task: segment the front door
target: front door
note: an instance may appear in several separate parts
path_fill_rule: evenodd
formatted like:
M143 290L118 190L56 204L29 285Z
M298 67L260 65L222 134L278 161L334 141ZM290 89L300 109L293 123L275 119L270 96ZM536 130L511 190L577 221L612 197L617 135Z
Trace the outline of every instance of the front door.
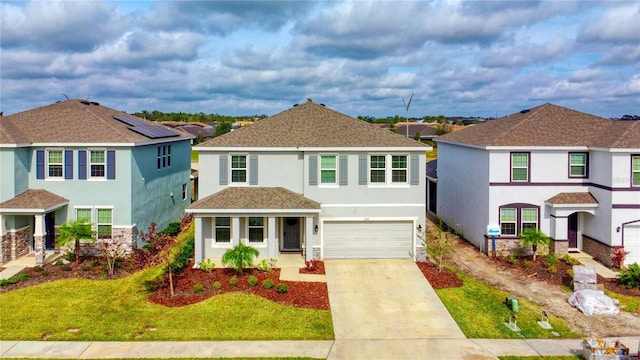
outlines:
M55 250L55 219L54 212L50 212L46 214L44 219L45 223L46 234L45 239L45 250Z
M283 234L282 251L301 251L300 234L300 218L290 217L292 218L284 218Z
M568 218L568 247L571 248L578 248L578 213L572 213Z

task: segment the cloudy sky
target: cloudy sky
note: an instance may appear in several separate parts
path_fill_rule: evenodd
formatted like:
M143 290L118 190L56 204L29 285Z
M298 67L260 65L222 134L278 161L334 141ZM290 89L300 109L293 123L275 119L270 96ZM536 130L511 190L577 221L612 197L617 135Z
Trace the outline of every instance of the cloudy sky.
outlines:
M215 113L227 115L275 114L309 98L346 114L380 116L405 115L405 101L415 92L408 116L420 117L425 115L500 116L549 102L605 117L619 117L625 114L640 114L640 1L348 1L58 1L1 1L0 50L0 109L6 115L63 100L65 96L92 100L116 109L131 112L149 110Z

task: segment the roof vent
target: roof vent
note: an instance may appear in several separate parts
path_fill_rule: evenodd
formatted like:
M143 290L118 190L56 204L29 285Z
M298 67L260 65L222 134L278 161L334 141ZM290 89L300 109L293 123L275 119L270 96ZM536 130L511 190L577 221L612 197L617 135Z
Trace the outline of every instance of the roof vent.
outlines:
M293 107L297 107L298 105L299 104L294 104Z
M531 110L529 109L524 109L526 110L521 110L520 113L525 114L523 113L527 113Z
M80 101L82 104L89 105L92 103L86 100L82 100Z
M323 103L319 104L324 107L327 106Z
M97 102L90 102L92 106L93 105L99 106L100 104Z

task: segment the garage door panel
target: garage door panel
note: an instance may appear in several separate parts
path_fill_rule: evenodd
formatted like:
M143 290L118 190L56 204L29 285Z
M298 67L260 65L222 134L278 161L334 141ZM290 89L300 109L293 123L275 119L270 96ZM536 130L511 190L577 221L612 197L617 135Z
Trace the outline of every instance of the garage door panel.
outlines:
M411 258L413 229L412 222L404 221L362 221L358 222L325 222L323 226L324 257L328 259L337 258Z
M632 224L634 225L626 224L624 231L624 244L625 250L630 252L625 259L625 266L633 263L640 263L640 224Z

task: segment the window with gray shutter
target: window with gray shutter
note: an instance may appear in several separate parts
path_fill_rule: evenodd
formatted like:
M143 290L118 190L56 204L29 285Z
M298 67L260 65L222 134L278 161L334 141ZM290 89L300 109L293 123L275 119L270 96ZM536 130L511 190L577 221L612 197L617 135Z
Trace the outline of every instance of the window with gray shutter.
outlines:
M316 155L310 155L309 158L309 185L317 185L318 183L318 156Z
M419 156L416 154L412 154L410 157L410 184L413 185L419 185L420 181L419 176L420 176L419 169Z
M228 158L227 154L220 154L219 157L219 185L227 185L228 183Z
M249 184L252 185L258 185L258 156L254 154L249 156Z
M340 155L339 158L339 185L348 185L348 156L346 155Z
M73 151L71 150L65 150L65 154L64 175L65 179L73 179Z
M367 155L365 154L359 154L359 185L367 185L368 180L367 182L368 177L367 176Z

